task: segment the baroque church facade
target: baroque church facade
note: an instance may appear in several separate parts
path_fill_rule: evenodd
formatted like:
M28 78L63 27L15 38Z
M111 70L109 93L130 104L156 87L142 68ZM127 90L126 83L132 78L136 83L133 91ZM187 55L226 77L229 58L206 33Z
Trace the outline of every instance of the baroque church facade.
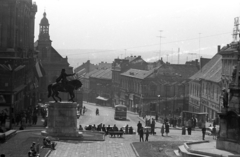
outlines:
M50 40L49 27L49 22L46 16L46 12L44 12L43 17L41 20L39 30L39 36L37 41L36 41L34 46L36 51L38 51L38 56L39 60L43 67L45 71L45 76L44 76L40 79L39 86L39 94L40 102L46 102L47 100L47 86L52 83L55 82L56 78L60 75L61 70L64 69L66 70L66 73L73 73L73 69L74 68L69 65L67 56L64 58L53 48L51 38Z

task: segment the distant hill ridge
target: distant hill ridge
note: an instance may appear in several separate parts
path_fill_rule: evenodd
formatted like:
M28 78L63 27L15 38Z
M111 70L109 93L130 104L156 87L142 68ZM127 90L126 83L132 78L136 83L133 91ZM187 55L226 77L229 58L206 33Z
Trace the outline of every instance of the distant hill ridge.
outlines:
M68 60L71 66L75 68L88 60L90 60L91 63L96 64L103 62L111 63L113 62L115 58L123 58L126 56L142 56L143 59L148 62L152 62L158 60L159 58L158 53L160 52L156 51L132 51L118 50L90 49L57 49L57 51L64 57L68 56ZM172 60L170 56L171 55L169 55L168 60L169 62L173 62L173 64L177 64L177 55L173 56ZM180 63L184 63L186 62L187 54L184 54L180 55ZM172 54L172 51L164 51L163 49L162 54L163 54ZM204 59L205 58L211 58L212 56L213 55L203 54ZM191 60L196 58L192 58L189 55L188 60ZM163 57L163 60L165 61L168 59Z

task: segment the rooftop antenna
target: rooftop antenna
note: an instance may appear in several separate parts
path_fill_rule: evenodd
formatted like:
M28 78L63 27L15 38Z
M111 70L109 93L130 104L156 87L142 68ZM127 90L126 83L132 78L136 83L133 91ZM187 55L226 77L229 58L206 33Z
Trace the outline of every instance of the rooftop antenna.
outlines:
M160 34L160 36L156 36L160 38L160 44L159 55L159 59L160 61L161 53L161 38L166 38L162 36L161 37L162 30L159 30Z

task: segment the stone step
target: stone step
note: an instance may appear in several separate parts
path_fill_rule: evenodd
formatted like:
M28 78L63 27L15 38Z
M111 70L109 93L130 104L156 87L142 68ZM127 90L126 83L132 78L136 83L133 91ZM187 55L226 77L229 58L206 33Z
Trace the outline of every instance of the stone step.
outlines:
M179 149L179 151L182 157L211 157L209 156L200 154L192 153L187 150L184 145L182 145L178 147Z
M180 155L179 150L174 150L175 155L177 156L181 156L181 153Z

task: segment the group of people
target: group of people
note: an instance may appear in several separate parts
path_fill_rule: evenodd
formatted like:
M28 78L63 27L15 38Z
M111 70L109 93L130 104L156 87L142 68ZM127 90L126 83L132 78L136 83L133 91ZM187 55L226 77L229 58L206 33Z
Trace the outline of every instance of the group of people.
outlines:
M123 127L119 129L116 125L115 123L114 126L111 127L110 125L106 126L104 125L106 124L102 124L102 123L96 126L95 124L86 126L85 129L86 130L97 131L101 131L105 132L105 135L108 135L109 133L109 131L121 131L126 134L133 134L133 127L126 125L125 130ZM84 129L83 128L80 124L79 126L79 129L80 131Z
M40 156L39 151L39 145L36 145L36 143L34 141L30 147L30 149L28 153L28 157L39 157Z
M217 138L217 130L215 125L212 126L214 127L210 126L212 125L210 124L209 128L212 128L211 133L211 135L214 137L212 138L216 140ZM207 130L205 126L206 125L203 125L202 130L202 140L205 140L206 130Z
M30 149L28 153L28 157L40 157L39 148L40 150L40 145L35 143L34 141L30 147ZM52 141L47 137L46 137L44 138L43 139L43 148L49 148L53 150L55 150L56 143Z
M144 133L145 135L145 141L148 141L148 138L150 133L148 129L144 129L141 125L138 129L138 133L140 138L140 142L144 142Z
M56 143L52 141L47 137L43 138L43 147L48 148L52 148L50 149L55 150Z
M163 123L161 127L161 130L160 131L162 136L164 136L164 132L165 133L167 137L169 133L169 129L170 125L168 122L169 121L167 121Z
M154 118L150 119L147 119L146 117L145 122L145 126L147 126L151 127L151 129L150 134L154 135L155 133L155 128L156 122ZM139 128L141 128L139 127L143 125L141 123L140 125L140 120L137 126Z

